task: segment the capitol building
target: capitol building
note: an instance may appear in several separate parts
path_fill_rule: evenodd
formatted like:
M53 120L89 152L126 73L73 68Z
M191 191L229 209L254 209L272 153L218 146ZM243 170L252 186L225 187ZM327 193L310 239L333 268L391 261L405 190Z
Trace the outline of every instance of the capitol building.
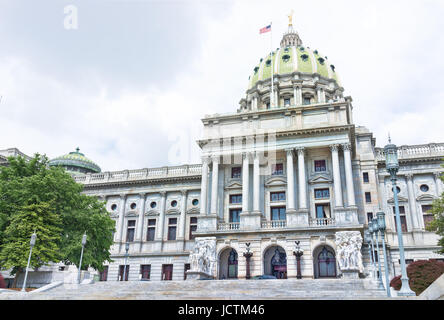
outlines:
M214 260L208 273L217 279L246 279L248 261L243 254L248 251L252 253L249 265L250 276L268 275L280 278L297 278L297 262L294 253L297 244L303 252L300 263L302 279L340 278L345 276L338 259L338 236L348 232L357 235L359 250L359 278L373 277L369 246L363 237L369 221L381 210L385 213L386 222L387 262L390 278L401 274L399 250L394 213L394 201L390 174L386 171L383 145L377 146L371 130L354 123L352 97L345 96L335 66L319 51L308 48L290 24L280 43L280 48L263 57L252 69L245 95L241 98L238 109L226 114L207 115L202 119L203 135L197 142L201 150L201 164L104 172L78 149L66 155L51 160L49 165L62 165L84 189L84 193L102 199L116 224L111 256L112 260L99 275L101 281L185 280L193 268L190 257L199 239L212 243ZM443 184L439 177L443 170L441 165L444 154L444 142L399 146L398 194L406 262L427 259L444 260L444 256L437 254L439 236L424 229L433 216L429 211L432 203L443 191Z

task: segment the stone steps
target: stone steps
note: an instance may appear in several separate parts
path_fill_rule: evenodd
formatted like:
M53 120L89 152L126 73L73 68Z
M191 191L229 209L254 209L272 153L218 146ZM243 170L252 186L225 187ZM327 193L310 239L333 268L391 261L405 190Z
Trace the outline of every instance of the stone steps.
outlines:
M287 280L206 280L184 281L155 281L103 282L74 286L63 285L45 292L21 295L20 299L41 299L58 300L75 299L79 300L88 299L132 299L136 300L143 299L153 300L160 299L191 299L208 300L219 299L223 300L230 299L234 300L263 299L330 299L334 300L347 299L386 299L385 290L378 289L377 284L366 279L305 279L301 280L293 279ZM0 299L15 299L9 294L0 294Z

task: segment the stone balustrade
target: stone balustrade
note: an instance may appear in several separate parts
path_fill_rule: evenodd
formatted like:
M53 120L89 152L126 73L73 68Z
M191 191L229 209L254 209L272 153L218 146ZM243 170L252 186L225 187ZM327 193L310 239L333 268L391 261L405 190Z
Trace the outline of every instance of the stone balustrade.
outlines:
M325 226L334 225L335 223L335 219L333 218L317 218L313 219L310 219L310 223L309 221L310 226Z
M264 229L268 229L285 228L286 226L286 220L273 220L269 221L263 220L261 223L261 228Z
M155 168L131 170L108 172L104 172L92 174L76 175L73 177L76 182L84 184L115 182L153 179L168 178L190 176L201 176L201 164L196 164L194 165L189 165Z
M240 228L240 223L238 222L232 222L228 223L218 223L217 225L217 229L218 231L233 230L239 230Z
M398 146L398 159L402 160L403 159L419 158L424 157L440 156L444 157L444 143L429 143L431 144L417 145L408 145ZM385 154L383 148L375 148L376 154L376 159L379 161L385 161Z

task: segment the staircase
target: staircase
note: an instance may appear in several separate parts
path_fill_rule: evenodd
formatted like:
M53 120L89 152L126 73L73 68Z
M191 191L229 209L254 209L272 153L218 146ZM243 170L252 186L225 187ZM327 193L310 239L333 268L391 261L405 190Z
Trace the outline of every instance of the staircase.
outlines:
M167 299L229 300L270 299L276 300L281 299L321 300L366 299L387 299L385 291L378 289L377 284L367 279L290 279L286 280L206 280L184 281L140 281L118 282L97 282L93 284L71 285L62 285L45 292L16 295L0 293L0 299L78 300L89 299L105 300L122 299L148 300Z

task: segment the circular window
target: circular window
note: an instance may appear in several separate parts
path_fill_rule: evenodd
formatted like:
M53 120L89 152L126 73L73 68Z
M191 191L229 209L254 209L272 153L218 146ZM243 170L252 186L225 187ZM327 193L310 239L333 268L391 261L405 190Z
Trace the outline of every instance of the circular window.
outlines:
M321 56L320 58L318 58L319 63L322 65L324 64L325 60L325 58L324 60Z
M192 205L195 206L197 206L199 204L199 200L197 199L193 199L192 201Z
M133 211L136 207L136 203L131 203L130 207Z
M427 192L429 189L428 185L423 184L423 185L420 186L420 190L423 192Z
M254 69L254 73L257 73L259 69L259 67L255 67Z
M171 202L171 206L174 207L178 206L177 205L177 201L175 200L174 200Z
M286 54L282 56L282 58L284 62L288 62L290 59L290 55Z
M303 61L307 61L309 57L307 54L302 54L301 57Z
M269 58L266 62L266 66L271 66L271 61Z
M304 51L305 49L305 48L301 46L300 49L300 51Z
M314 54L318 55L318 51L316 50L312 51L314 52Z
M398 194L399 194L401 190L400 187L397 186L396 189ZM394 191L392 186L392 193Z
M112 204L111 206L111 210L114 211L117 209L117 205L116 204Z
M157 206L156 201L155 203L154 201L150 203L150 207L153 208L155 208Z

